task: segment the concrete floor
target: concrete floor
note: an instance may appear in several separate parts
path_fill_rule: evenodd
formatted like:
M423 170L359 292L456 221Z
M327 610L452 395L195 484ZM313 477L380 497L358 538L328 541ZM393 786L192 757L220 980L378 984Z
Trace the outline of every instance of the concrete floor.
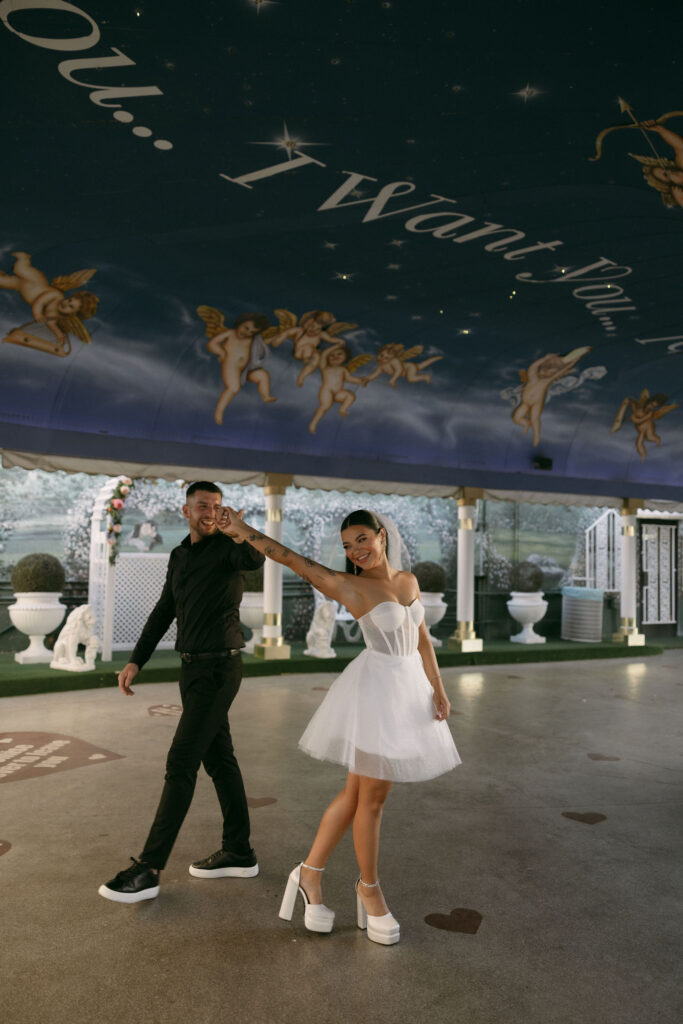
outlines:
M194 802L154 901L130 907L106 902L96 894L101 884L140 852L161 788L163 762L176 720L177 688L171 682L139 685L134 700L112 689L7 698L0 701L0 751L6 768L11 762L25 766L3 777L0 763L0 1015L6 1024L676 1024L683 1018L683 652L630 660L443 670L454 712L450 721L464 764L449 775L425 784L396 786L385 811L381 877L391 909L403 927L398 946L386 948L371 943L355 926L353 882L357 876L350 837L344 838L325 876L325 901L338 912L329 936L304 931L300 905L291 924L276 917L286 875L305 852L326 803L343 782L343 770L308 759L295 745L331 678L329 674L247 679L231 713L232 728L252 805L253 839L262 873L255 879L194 880L186 870L189 863L220 846L217 800L207 777L200 778ZM25 756L58 736L72 742L46 750L41 761L10 762L9 751L26 745ZM435 927L482 916L477 933Z

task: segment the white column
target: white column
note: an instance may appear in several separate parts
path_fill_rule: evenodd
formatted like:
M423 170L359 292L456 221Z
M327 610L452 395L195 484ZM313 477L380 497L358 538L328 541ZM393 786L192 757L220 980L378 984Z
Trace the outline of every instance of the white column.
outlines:
M282 565L266 557L264 568L264 619L262 643L255 645L254 655L265 660L288 659L291 655L291 647L284 643L282 632ZM282 519L283 498L288 484L292 478L284 474L268 474L266 479L265 494L265 508L266 512L265 533L276 545L281 545L283 532Z
M641 646L645 644L645 636L638 631L636 616L637 521L633 503L627 501L622 508L620 621L619 629L612 637L613 641L625 643L629 646Z
M484 642L477 637L474 627L474 536L476 516L476 506L472 502L472 495L467 493L458 500L457 585L457 615L458 625L456 631L449 639L449 648L465 652L482 651Z

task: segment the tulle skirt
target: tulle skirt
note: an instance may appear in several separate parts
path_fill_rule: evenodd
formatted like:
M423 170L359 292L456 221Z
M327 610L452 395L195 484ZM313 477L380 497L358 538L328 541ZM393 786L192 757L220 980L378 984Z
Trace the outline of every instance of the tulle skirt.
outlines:
M447 723L434 718L433 690L426 676L419 653L403 656L387 655L366 649L351 662L334 682L299 741L300 748L314 758L342 764L354 773L379 779L408 782L430 779L451 770L461 762Z

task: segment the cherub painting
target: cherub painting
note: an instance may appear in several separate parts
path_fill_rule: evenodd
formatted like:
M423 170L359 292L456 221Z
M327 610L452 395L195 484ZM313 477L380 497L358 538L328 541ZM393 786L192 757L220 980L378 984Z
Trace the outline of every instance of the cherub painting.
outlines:
M76 292L68 298L65 293L83 285L96 273L96 269L87 269L56 277L50 283L44 273L32 266L30 254L23 252L14 252L15 261L12 275L0 271L0 288L18 292L31 309L34 321L11 330L4 340L16 344L23 345L56 355L67 356L71 350L70 335L74 335L86 344L92 339L82 322L95 314L99 300L93 293L86 291ZM54 337L43 337L30 331L42 323Z
M297 378L297 386L302 386L305 379L321 365L321 354L319 347L321 340L330 345L338 345L344 342L338 337L341 333L355 329L359 325L346 322L336 322L333 314L326 311L315 310L303 314L300 320L290 311L276 308L275 313L278 319L278 327L273 327L264 333L264 340L271 344L273 348L278 348L286 339L293 340L293 357L304 364Z
M314 435L321 419L332 407L335 402L340 404L339 414L347 417L350 406L355 402L355 394L343 385L353 383L365 386L370 378L353 376L355 370L371 361L372 357L368 354L361 354L347 362L350 353L344 344L336 344L320 353L319 368L322 379L318 397L319 405L309 425L309 431Z
M541 416L550 386L569 373L582 357L592 349L589 345L572 350L565 357L555 353L548 354L536 360L525 370L519 371L522 387L519 403L512 413L513 422L523 428L525 435L531 428L534 447L539 444L541 436Z
M621 112L630 118L630 123L615 125L601 131L596 139L596 154L588 160L595 161L601 159L604 139L613 132L627 130L638 130L647 142L652 154L642 155L630 152L629 155L641 165L644 179L648 185L658 191L664 205L669 208L683 208L683 138L665 126L664 122L670 119L683 117L683 110L673 110L655 119L638 120L629 104L620 97L618 101ZM657 133L672 150L673 159L659 153L655 141L645 133Z
M390 377L388 383L395 388L400 378L404 378L410 383L425 382L429 383L432 375L419 372L443 358L441 355L431 357L418 363L409 362L416 356L421 354L424 346L414 346L406 351L401 343L389 343L382 346L376 356L377 368L365 378L366 383L376 379L384 372Z
M214 414L215 422L221 426L225 409L239 392L246 381L254 382L264 402L271 403L277 400L270 393L270 375L263 365L267 356L267 343L262 336L270 324L266 315L245 312L236 318L231 328L226 328L223 314L213 307L201 305L196 310L206 326L207 349L219 357L224 389L218 401Z
M647 389L643 389L638 399L626 397L622 402L611 429L611 433L618 431L623 424L626 412L629 407L631 411L630 418L637 432L636 449L644 462L646 456L645 441L660 445L661 439L655 430L655 421L679 407L679 403L664 404L668 401L668 396L660 393L651 395Z

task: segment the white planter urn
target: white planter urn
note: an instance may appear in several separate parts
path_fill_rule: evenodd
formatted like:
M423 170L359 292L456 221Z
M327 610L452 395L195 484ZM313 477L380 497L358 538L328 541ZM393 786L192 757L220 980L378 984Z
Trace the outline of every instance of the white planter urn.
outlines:
M240 606L240 621L252 630L252 636L245 644L244 653L254 654L254 646L262 643L262 633L264 621L264 597L263 592L248 591L243 594Z
M546 643L546 638L535 633L533 629L534 625L541 620L547 611L548 603L543 596L543 591L527 592L511 591L511 599L506 603L510 616L518 622L523 628L521 632L510 637L511 642L526 644L539 644Z
M29 647L15 654L15 660L21 664L51 663L54 654L44 646L44 637L59 626L67 609L60 601L61 592L15 592L16 602L8 607L12 623L18 630L28 635L30 640Z
M439 647L443 644L442 640L432 635L429 631L442 620L447 610L447 605L443 600L443 592L439 593L435 592L422 592L421 599L425 613L425 623L429 633L429 637L434 647Z

